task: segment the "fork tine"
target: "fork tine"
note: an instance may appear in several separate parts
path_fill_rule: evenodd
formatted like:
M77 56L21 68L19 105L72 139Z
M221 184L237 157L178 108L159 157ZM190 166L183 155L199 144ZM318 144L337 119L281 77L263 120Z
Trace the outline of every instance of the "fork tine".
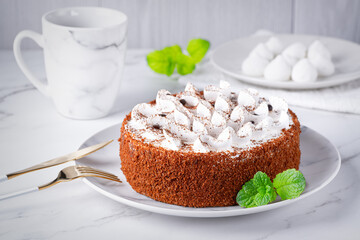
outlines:
M90 174L83 174L79 177L96 177L105 179L118 182L121 183L123 182L116 177L110 177L102 175L96 174L92 174L88 173Z
M106 177L115 179L119 179L120 180L117 176L105 174L94 172L87 172L85 173L81 173L81 175L97 175Z
M111 178L121 182L121 181L116 175L106 172L89 167L85 166L77 166L76 168L80 173L80 174L84 175L88 175L90 174L95 175L99 175Z
M116 178L118 177L112 174L110 174L104 173L100 171L96 171L88 170L90 171L82 172L84 174L89 174L87 173L92 174L97 174L106 176L111 177L116 177Z
M77 168L80 172L84 173L91 172L95 172L101 174L112 176L118 177L117 176L111 173L110 173L100 170L85 166L78 166Z
M115 176L117 175L110 173L100 170L91 168L82 168L78 170L81 172L95 172L108 175Z

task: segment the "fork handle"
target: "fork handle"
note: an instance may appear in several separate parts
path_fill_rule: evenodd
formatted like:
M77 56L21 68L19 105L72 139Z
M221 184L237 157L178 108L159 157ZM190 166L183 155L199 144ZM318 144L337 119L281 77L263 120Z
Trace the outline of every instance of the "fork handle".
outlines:
M15 192L7 194L1 195L0 196L0 201L3 200L19 196L34 192L39 191L39 188L37 187L33 187L31 188L27 188L29 189L22 190Z
M8 178L7 175L0 175L0 183L5 181L9 179Z

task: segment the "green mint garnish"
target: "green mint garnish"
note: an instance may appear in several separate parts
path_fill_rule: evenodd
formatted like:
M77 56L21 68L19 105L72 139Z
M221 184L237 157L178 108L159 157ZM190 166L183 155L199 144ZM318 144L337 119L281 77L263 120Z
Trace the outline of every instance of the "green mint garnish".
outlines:
M277 175L273 181L274 186L276 189L276 191L281 198L282 200L291 199L298 197L304 191L306 183L305 184L305 179L302 173L301 172L294 169L290 169L278 174Z
M165 48L161 50L156 50L152 52L147 55L147 62L150 68L154 71L161 74L166 74L167 76L171 76L176 68L178 73L181 75L189 74L193 72L195 68L195 64L200 62L205 55L209 48L211 44L207 41L202 39L192 39L188 45L187 50L190 56L183 54L180 46L176 45Z
M194 39L189 42L187 47L187 51L191 57L192 57L195 62L195 63L199 63L203 58L208 50L210 46L210 42L206 40L200 39Z
M259 206L268 204L276 199L276 193L274 189L273 185L269 177L264 173L259 171L254 175L253 179L245 183L242 188L238 193L236 199L237 203L241 206L247 208Z
M188 56L181 53L181 54L178 55L177 62L177 72L181 75L186 75L193 72L195 68L195 64L191 57Z
M304 191L306 183L303 174L295 169L289 169L281 173L277 174L272 183L269 177L264 173L260 171L256 173L252 179L244 184L241 189L238 193L236 199L237 203L241 206L247 208L259 206L268 204L276 199L277 193L281 198L282 200L291 199L298 197Z
M172 55L164 51L161 51L157 50L152 52L147 55L147 62L151 69L156 72L161 74L165 74L168 76L172 75L174 71L176 64L177 63L172 60Z
M166 47L162 50L160 51L163 51L168 57L169 55L170 60L174 63L178 62L177 61L178 55L182 54L182 51L180 46L178 45L173 45L175 46Z

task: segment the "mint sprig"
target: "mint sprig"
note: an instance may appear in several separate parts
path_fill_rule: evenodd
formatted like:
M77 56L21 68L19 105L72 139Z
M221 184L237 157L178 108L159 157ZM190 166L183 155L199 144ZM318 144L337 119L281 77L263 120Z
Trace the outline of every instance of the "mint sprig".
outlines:
M188 43L187 50L190 56L184 54L181 49L178 45L167 47L161 50L156 50L152 52L147 55L147 62L150 68L155 72L169 76L173 75L175 68L180 75L184 75L192 73L196 69L196 64L200 62L203 58L210 47L210 43L206 40L202 39L193 39Z
M268 204L276 199L276 194L272 183L269 177L265 173L258 171L250 181L246 182L242 188L237 195L236 200L240 206L249 208Z
M183 54L182 53L180 46L176 45L173 46L164 48L163 50L157 50L152 52L147 55L147 60L148 64L152 70L156 72L161 74L165 74L168 76L172 75L174 71L177 62L177 58L179 54Z
M305 184L305 179L302 173L301 172L294 169L289 169L285 171L276 175L275 179L273 181L274 186L276 189L276 191L281 198L282 200L291 199L299 197L302 192L304 191L306 183Z
M260 171L255 174L254 177L243 185L241 190L237 194L236 200L239 205L243 207L249 208L258 206L265 205L275 200L278 194L281 198L283 200L296 198L304 191L306 183L303 174L295 169L289 169L279 174L274 178L273 183L272 183L269 177L264 173Z
M187 51L192 58L195 62L195 63L199 63L203 58L208 50L210 46L210 45L209 41L201 39L194 39L189 42L187 47Z
M189 74L193 72L195 68L195 63L192 59L192 58L188 56L181 53L177 56L177 72L181 75L185 75Z

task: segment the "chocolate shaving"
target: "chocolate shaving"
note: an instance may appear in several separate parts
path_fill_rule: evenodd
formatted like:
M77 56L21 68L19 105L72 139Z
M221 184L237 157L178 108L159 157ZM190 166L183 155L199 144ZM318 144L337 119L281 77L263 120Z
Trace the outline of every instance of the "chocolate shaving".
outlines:
M159 115L159 116L164 117L168 116L167 115L162 113L160 114Z
M186 100L184 99L180 99L180 103L183 105L187 104L186 103Z
M161 129L160 125L156 124L152 126L154 127L152 128L157 129Z
M273 110L273 108L271 104L268 104L268 110L271 111Z

